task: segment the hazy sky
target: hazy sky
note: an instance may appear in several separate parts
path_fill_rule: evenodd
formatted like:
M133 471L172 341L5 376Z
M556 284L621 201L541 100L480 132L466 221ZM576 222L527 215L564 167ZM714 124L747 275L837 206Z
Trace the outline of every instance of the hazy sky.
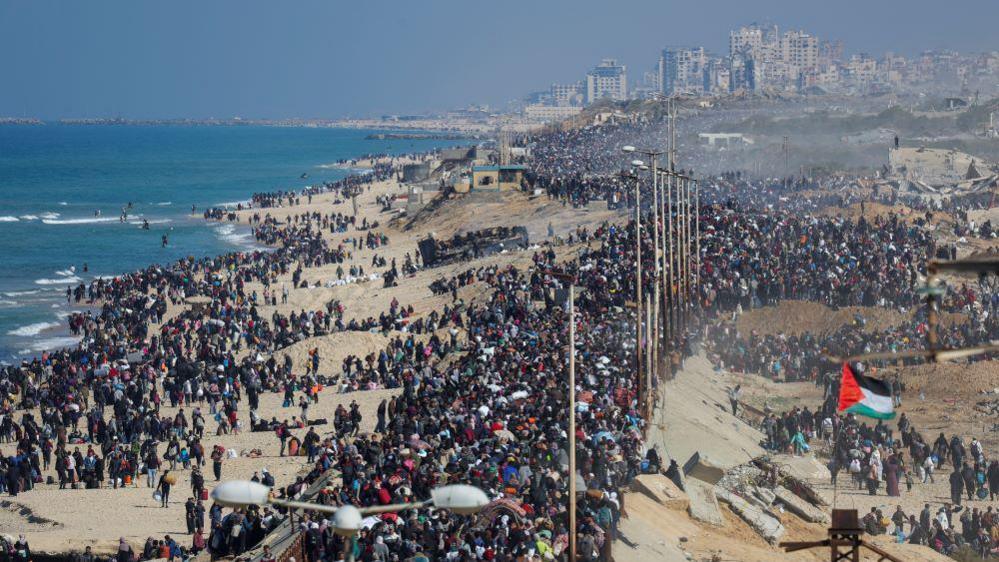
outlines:
M417 112L486 102L497 106L554 82L577 80L602 57L613 56L626 63L633 78L652 67L663 45L696 44L718 52L726 51L728 30L741 24L769 20L785 28L803 28L823 38L841 39L848 53L864 51L879 54L887 50L910 54L928 48L951 48L968 52L999 49L992 27L999 18L997 0L697 0L691 1L573 0L362 0L358 1L308 0L90 0L86 1L0 0L0 116L229 117L338 117Z

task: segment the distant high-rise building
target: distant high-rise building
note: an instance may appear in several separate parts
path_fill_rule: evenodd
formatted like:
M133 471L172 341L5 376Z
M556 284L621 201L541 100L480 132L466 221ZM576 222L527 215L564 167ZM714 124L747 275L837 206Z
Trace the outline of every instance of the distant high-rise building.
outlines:
M814 68L818 65L819 57L819 43L818 38L803 31L788 31L781 36L780 45L780 60L786 65L794 67L799 71Z
M729 82L730 70L723 59L712 57L708 57L705 63L702 72L702 87L703 93L708 94L721 92L725 92L729 90Z
M611 99L617 101L624 101L628 99L627 76L626 66L618 64L615 59L603 59L600 64L586 74L586 103L590 104L600 99Z
M730 31L729 46L729 56L732 57L749 55L754 56L761 49L763 42L763 34L761 28L754 26L744 27L737 30Z
M819 53L820 65L828 65L842 60L843 54L843 43L839 40L832 41L824 41L820 42Z
M757 76L757 66L753 58L742 56L737 56L729 59L728 79L729 77L728 88L731 93L741 89L751 91L755 91L758 83Z
M661 82L660 91L668 95L672 95L682 91L701 90L703 86L703 69L706 59L703 47L690 48L678 47L669 47L662 51L659 64L659 75Z
M552 84L550 88L550 95L554 106L571 106L582 105L584 94L584 86L582 82L576 82L569 84Z
M766 60L774 58L778 40L778 29L776 25L762 26L757 24L747 25L736 30L730 31L729 44L729 57L740 56L757 60Z

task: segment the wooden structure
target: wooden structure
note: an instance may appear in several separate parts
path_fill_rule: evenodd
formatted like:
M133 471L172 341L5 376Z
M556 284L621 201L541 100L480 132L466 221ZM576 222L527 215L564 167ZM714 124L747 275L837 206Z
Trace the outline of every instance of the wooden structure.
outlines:
M833 509L832 514L832 524L829 529L827 539L818 541L784 542L779 544L788 553L815 548L830 548L830 562L860 562L860 551L862 547L869 550L878 556L877 561L903 562L898 558L893 556L875 545L865 542L861 537L864 531L859 524L857 510Z

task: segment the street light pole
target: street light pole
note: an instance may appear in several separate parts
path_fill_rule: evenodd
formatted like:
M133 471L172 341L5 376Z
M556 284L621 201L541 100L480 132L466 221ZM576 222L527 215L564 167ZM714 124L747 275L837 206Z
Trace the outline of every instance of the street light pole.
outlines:
M635 214L636 230L636 288L635 311L636 337L636 373L639 392L638 401L646 411L650 405L649 396L654 368L655 354L645 351L647 357L643 358L642 341L643 343L642 316L647 315L645 328L644 332L646 345L658 345L659 332L655 333L656 340L651 339L653 318L647 314L643 304L646 300L642 291L642 263L641 246L642 242L641 215L641 186L637 173L635 176L636 210ZM641 149L628 145L621 148L623 152L643 154L651 158L652 170L653 216L655 223L652 237L656 254L653 258L657 270L659 261L658 209L658 187L657 158L666 153L662 151ZM650 169L641 160L634 160L631 165L641 170ZM658 283L660 279L654 278L653 282ZM658 284L655 291L659 291Z
M639 391L643 390L642 389L644 377L642 375L643 360L642 355L642 303L643 299L642 288L642 266L641 243L641 196L640 181L636 173L635 178L636 210L635 215L636 253L637 264L636 269L636 298L635 302L636 306L635 312L636 338L636 371L638 378Z
M575 277L565 273L547 270L543 272L568 284L568 313L569 335L569 375L568 379L569 403L568 432L569 496L569 544L570 560L575 561L577 549L576 524L577 495L576 468L576 426L575 367Z
M695 215L695 256L696 260L695 265L695 277L694 286L695 294L699 302L701 260L700 247L699 208L699 183L694 179L694 197L695 201L694 205Z
M419 502L359 508L351 505L337 506L274 498L270 496L271 488L256 482L248 481L227 481L217 486L212 492L212 499L220 505L237 508L247 507L253 505L263 506L268 504L290 509L299 509L332 514L332 527L338 535L345 537L345 557L348 562L353 562L353 540L361 528L363 516L369 515L418 509L431 506L441 509L446 509L462 515L468 515L478 512L489 503L489 497L480 489L472 486L461 484L448 485L432 489L430 499Z
M687 215L688 211L686 189L686 181L681 178L678 182L678 194L679 206L681 210L678 223L679 229L679 240L680 258L679 274L680 272L678 291L680 295L679 303L680 305L680 324L681 330L686 330L687 315L686 317L687 295L686 291L687 287L688 263L688 258L686 250L687 246L687 230L686 228L688 219Z
M569 287L569 408L569 497L570 502L569 517L569 539L570 561L575 561L577 550L576 523L576 455L575 388L575 310L574 305L575 283L570 280Z

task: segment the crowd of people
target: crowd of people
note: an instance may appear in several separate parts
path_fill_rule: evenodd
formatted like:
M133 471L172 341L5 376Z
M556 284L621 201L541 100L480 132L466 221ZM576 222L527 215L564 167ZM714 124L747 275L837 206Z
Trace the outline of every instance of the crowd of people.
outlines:
M67 293L93 307L68 319L81 344L2 370L0 392L4 396L0 438L17 442L17 454L2 459L5 491L25 494L52 472L64 488L136 486L143 475L167 506L179 472L190 474L192 493L184 508L192 546L151 538L138 554L123 540L122 549L141 559L208 549L215 555L244 553L282 520L282 514L258 506L227 512L207 501L201 468L211 461L214 480L222 480L226 451L211 444L211 436L244 430L244 410L252 431L272 431L280 454L301 448L308 460L301 476L280 486L266 471L260 480L288 499L307 495L326 504L367 506L422 501L437 486L459 482L481 487L492 502L474 517L427 508L381 515L348 544L322 515L308 514L295 523L303 533L308 562L335 560L348 548L363 560L512 560L565 559L568 540L568 478L581 480L577 537L581 560L607 560L625 507L624 490L635 475L663 469L659 452L644 445L644 418L632 370L636 349L628 303L636 300L636 274L651 295L657 266L646 258L642 272L635 273L637 245L644 256L654 255L652 217L646 213L640 230L634 219L577 231L578 252L567 262L551 247L535 250L530 267L478 267L431 282L431 292L453 296L442 308L421 316L396 299L376 318L343 322L344 304L332 299L319 309L263 316L257 306L288 302L287 276L293 291L307 285L308 269L349 263L351 278L365 273L354 261L356 251L379 249L390 242L376 224L344 212L302 212L277 222L264 209L308 204L316 193L336 192L336 201L346 202L369 182L393 176L392 165L377 165L373 172L299 191L254 194L250 207L265 214L251 220L256 238L273 249L182 261L90 283ZM690 297L699 315L688 333L676 333L674 369L703 333L719 366L791 380L829 381L818 359L821 354L905 345L927 328L924 317L884 333L845 328L830 337L739 334L730 320L733 313L790 299L810 300L834 307L853 305L915 309L925 258L935 252L934 240L920 225L892 216L856 220L812 215L781 207L782 189L765 190L758 200L739 199L741 177L725 176L701 189L699 287ZM892 496L910 472L903 451L921 468L927 458L950 459L968 490L963 470L990 472L982 457L929 447L907 427L897 441L883 423L872 428L829 412L834 392L827 388L827 402L817 411L800 410L764 421L768 448L801 452L818 433L835 445L833 469L865 465L863 484L876 492L883 480ZM573 206L604 199L611 206L629 205L632 196L619 175L620 147L636 135L648 138L649 123L633 121L536 135L528 183ZM278 357L289 345L335 331L374 329L393 336L383 351L344 359L341 373L320 373L318 350L302 366ZM387 388L401 391L378 407L376 432L363 434L359 409L337 411L331 432L321 435L308 425L308 409L331 379L340 393ZM948 295L942 306L952 311L995 310L998 296L970 285ZM996 328L992 315L943 328L943 342L958 345L982 341ZM262 392L283 393L285 407L300 406L302 419L263 421L255 412ZM577 396L576 475L568 475L566 396ZM563 300L565 276L581 287L572 318ZM976 537L995 528L992 514L982 513L968 525ZM483 285L482 296L465 303L458 291L471 283ZM576 388L567 387L568 353L576 354ZM194 296L205 303L167 314ZM375 255L370 269L396 267ZM229 218L229 211L208 210L206 219ZM161 417L165 401L184 412ZM568 350L569 322L574 322L576 347ZM333 247L330 236L357 233ZM264 285L262 297L246 287L252 282Z
M764 447L775 452L801 455L813 447L822 447L822 455L827 455L832 486L863 491L872 496L883 495L899 504L891 513L874 506L860 521L865 532L872 535L889 535L897 541L928 546L944 554L952 554L966 545L982 558L999 556L999 515L989 503L999 496L999 460L990 456L981 442L973 438L967 443L959 435L930 434L919 431L904 412L893 425L880 420L872 424L851 413L838 412L839 378L828 377L823 380L825 400L816 408L797 407L779 414L768 410L759 424L766 437ZM941 480L949 490L949 500L934 508L926 502L920 511L908 513L901 506L901 497ZM901 405L902 389L893 385L893 400ZM863 372L864 365L858 364L853 367Z

